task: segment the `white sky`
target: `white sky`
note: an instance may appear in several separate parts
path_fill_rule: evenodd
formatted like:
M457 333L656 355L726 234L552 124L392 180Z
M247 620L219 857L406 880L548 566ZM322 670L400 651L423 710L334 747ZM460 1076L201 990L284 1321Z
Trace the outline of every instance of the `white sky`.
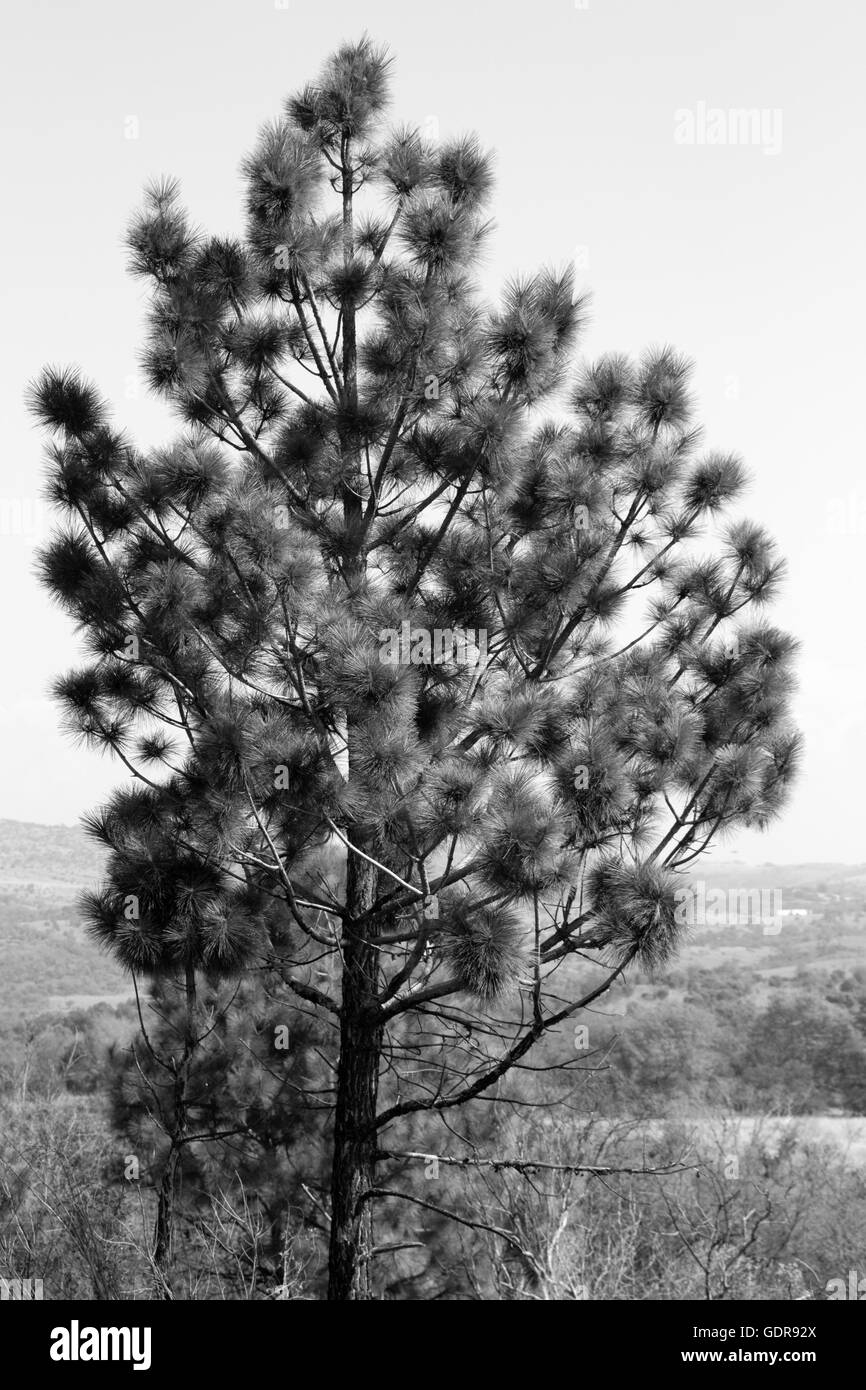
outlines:
M71 823L120 779L120 769L69 745L44 694L51 677L75 661L75 638L31 576L33 543L45 525L38 512L41 444L23 409L23 387L45 362L78 362L116 406L118 416L143 445L170 433L162 406L134 393L144 289L125 275L122 230L147 177L177 174L193 219L215 234L241 228L239 159L285 95L313 76L334 44L365 29L395 51L394 118L438 122L442 136L473 128L497 153L496 231L489 252L490 286L510 273L581 256L594 305L587 354L668 341L697 360L696 387L707 445L742 452L755 477L743 510L770 527L790 561L791 577L772 617L803 640L798 716L809 745L803 778L784 820L764 835L743 835L729 847L748 860L866 860L858 806L866 777L865 660L860 631L866 502L859 418L864 371L864 86L861 70L866 11L847 0L814 5L803 0L590 0L586 9L569 0L444 0L418 7L401 0L287 0L150 0L145 4L83 0L71 5L34 0L4 7L5 71L0 89L5 197L2 395L5 447L0 468L0 604L6 666L0 706L0 817ZM773 154L754 144L677 143L677 111L698 112L757 108L782 146Z

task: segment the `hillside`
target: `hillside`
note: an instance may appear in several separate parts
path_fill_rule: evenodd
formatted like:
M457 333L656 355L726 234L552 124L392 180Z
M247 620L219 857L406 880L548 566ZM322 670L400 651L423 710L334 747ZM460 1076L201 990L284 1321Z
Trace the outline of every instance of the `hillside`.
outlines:
M92 884L100 877L105 852L78 827L64 825L54 826L0 819L0 884L47 885L61 889L71 887L74 891Z
M77 907L79 893L99 881L104 854L78 827L47 826L0 819L0 1029L43 1012L124 999L131 995L127 976L86 936Z
M0 1028L42 1012L89 1006L103 1000L114 1003L130 996L129 982L122 971L86 937L76 905L80 892L100 880L104 852L78 828L0 820ZM778 890L784 914L779 931L769 934L758 924L693 925L674 969L673 990L677 991L679 972L745 970L756 1003L765 1001L772 980L793 980L809 973L849 970L866 965L866 864L745 865L734 859L695 866L694 879L703 883L708 894L715 889L735 893L757 889ZM634 976L622 993L638 999L653 994L654 984ZM624 1012L625 999L608 996L606 1003L610 1012Z

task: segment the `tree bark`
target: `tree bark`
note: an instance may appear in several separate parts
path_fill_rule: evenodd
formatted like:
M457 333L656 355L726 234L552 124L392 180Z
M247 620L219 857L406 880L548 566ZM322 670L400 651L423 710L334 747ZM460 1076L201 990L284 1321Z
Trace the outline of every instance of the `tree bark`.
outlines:
M180 1154L173 1142L163 1168L159 1189L152 1258L154 1277L153 1285L155 1297L169 1301L173 1299L170 1272L177 1176Z
M171 1279L172 1245L178 1182L181 1166L181 1154L187 1131L188 1084L192 1058L198 1041L196 1034L196 1017L197 1003L195 969L192 961L188 959L185 970L185 1007L183 1049L179 1063L172 1058L174 1074L172 1111L166 1127L170 1140L170 1145L161 1176L157 1205L152 1260L154 1276L154 1293L157 1298L169 1301L174 1297Z
M372 1208L363 1196L374 1184L376 1141L375 1123L382 1030L376 1020L374 998L378 974L377 950L368 940L371 930L369 922L358 935L350 922L343 936L343 975L341 1029L332 1171L328 1300L343 1301L370 1299L370 1259L372 1248ZM347 868L347 904L353 917L368 909L374 898L377 870L350 850Z

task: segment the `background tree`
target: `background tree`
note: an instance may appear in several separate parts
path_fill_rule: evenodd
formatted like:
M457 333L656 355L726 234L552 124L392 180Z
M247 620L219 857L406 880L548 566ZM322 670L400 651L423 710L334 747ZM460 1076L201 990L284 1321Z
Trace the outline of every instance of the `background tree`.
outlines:
M815 1112L822 1108L844 1106L850 1113L863 1114L866 1107L866 1083L864 1077L866 1050L863 1036L843 1010L821 998L805 992L771 1000L764 1011L754 1018L742 1042L741 1085L746 1095L752 1089L766 1106L791 1114Z
M540 1039L597 999L631 963L662 963L678 941L674 894L680 875L717 835L776 815L795 767L798 742L787 721L794 641L747 614L770 599L783 569L767 534L751 522L723 520L745 481L735 457L699 453L685 361L669 347L576 369L574 351L586 314L570 271L547 270L507 285L496 308L482 302L474 277L490 227L491 161L473 136L432 147L414 128L385 129L390 60L367 39L341 47L245 159L246 234L211 238L192 229L173 182L152 186L128 233L132 269L152 286L145 371L186 425L175 444L143 454L112 423L99 394L74 371L48 368L31 390L36 417L53 432L49 491L69 522L40 555L45 584L79 623L90 659L56 685L74 734L118 757L134 779L89 824L111 851L106 886L87 904L92 930L134 973L214 981L278 960L286 994L332 1029L335 1102L330 1209L330 1298L367 1297L373 1287L372 1207L401 1196L382 1176L408 1116L427 1113L453 1148L450 1112L494 1093ZM475 659L448 659L433 638L472 631ZM578 987L574 956L602 962L596 980ZM694 547L706 521L715 528L708 556ZM339 882L326 871L337 850L345 862Z
M305 1195L310 1187L322 1192L323 1125L330 1119L333 1090L319 1051L328 1039L317 1035L315 1020L294 1016L287 1024L285 1002L271 980L260 972L204 990L197 996L192 1038L185 990L164 980L155 986L142 1027L142 1039L129 1047L113 1048L113 1118L131 1153L139 1157L158 1192L152 1259L158 1296L172 1296L173 1239L178 1205L185 1220L192 1221L239 1189L260 1236L255 1249L238 1252L253 1278L273 1279L289 1234L296 1235L303 1221L316 1228L322 1223Z

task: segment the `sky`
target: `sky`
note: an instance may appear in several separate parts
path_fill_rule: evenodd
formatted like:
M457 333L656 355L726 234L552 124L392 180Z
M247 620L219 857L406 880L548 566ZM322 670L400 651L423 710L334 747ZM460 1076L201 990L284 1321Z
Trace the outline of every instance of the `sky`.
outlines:
M1 228L4 273L0 383L6 444L0 463L0 607L5 665L0 701L0 818L71 824L122 780L118 766L67 742L47 693L51 678L76 662L76 635L33 578L33 552L52 522L40 500L42 444L23 407L25 385L45 363L78 363L115 406L116 417L144 448L170 436L176 427L136 378L146 291L124 271L123 229L148 178L177 175L193 220L218 235L242 228L239 163L263 122L279 114L283 98L312 77L335 44L367 31L394 51L393 116L447 136L472 129L496 154L495 222L484 275L490 291L512 274L572 261L593 299L585 355L670 342L696 362L694 387L708 447L741 453L754 480L740 510L770 529L790 563L789 579L771 617L803 643L795 715L807 741L803 775L783 819L763 834L742 832L723 851L749 862L866 861L860 794L866 780L866 644L861 638L866 502L860 415L864 368L864 140L866 109L861 67L866 11L847 0L725 0L534 0L445 0L414 7L401 0L207 0L149 0L147 5L87 0L70 5L33 0L4 8L0 122L6 211Z

